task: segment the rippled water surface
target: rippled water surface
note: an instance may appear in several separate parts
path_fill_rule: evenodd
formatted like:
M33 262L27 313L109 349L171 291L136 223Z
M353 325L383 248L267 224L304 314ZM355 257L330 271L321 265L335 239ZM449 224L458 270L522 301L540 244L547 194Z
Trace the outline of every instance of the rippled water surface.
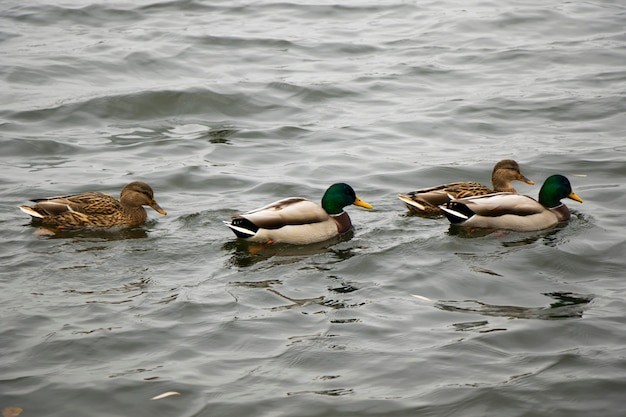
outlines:
M0 6L0 166L2 183L0 247L0 408L21 407L23 416L440 416L626 416L626 232L626 143L626 7L617 1L559 2L351 1L347 2L201 1L7 1ZM566 175L585 203L567 202L575 217L567 224L539 232L477 234L451 228L445 220L410 216L395 194L463 178L487 183L494 162L512 157L538 185L516 184L518 191L535 197L544 178L557 172ZM349 183L375 209L347 208L356 227L350 235L322 244L299 247L276 245L258 250L240 242L221 223L232 215L293 194L319 200L328 185L340 181ZM168 216L151 211L144 227L120 232L39 233L16 207L32 198L93 190L116 194L130 180L148 181ZM151 401L152 397L172 391L179 394Z

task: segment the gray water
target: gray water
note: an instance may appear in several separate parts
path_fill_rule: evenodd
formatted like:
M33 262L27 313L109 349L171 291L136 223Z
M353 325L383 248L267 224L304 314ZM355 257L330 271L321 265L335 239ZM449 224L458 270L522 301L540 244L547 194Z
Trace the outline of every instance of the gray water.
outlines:
M626 230L626 143L626 8L621 2L411 1L290 2L258 1L7 1L0 6L0 121L2 197L0 215L0 407L20 407L27 416L621 416L626 415ZM488 181L495 161L514 158L538 185L516 184L518 191L535 197L544 178L555 173L565 174L584 203L566 201L574 215L570 223L535 233L468 234L443 220L410 216L394 195L451 180ZM349 182L374 209L347 208L355 226L352 235L307 247L272 246L257 252L238 241L222 223L232 215L294 194L318 201L330 183ZM93 190L116 194L131 179L150 183L167 217L150 210L146 226L122 232L84 232L41 235L16 207L32 198ZM150 399L171 390L180 394L156 400Z

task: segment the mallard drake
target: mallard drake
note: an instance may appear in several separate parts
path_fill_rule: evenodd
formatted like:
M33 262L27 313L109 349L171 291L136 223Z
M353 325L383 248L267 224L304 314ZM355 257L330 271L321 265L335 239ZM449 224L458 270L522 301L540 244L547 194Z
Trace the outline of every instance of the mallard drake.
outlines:
M116 226L131 227L139 225L146 220L147 214L143 206L149 206L164 216L167 212L161 208L154 199L152 187L143 182L136 181L126 184L121 191L119 200L108 194L97 192L86 192L77 194L30 200L37 203L31 206L21 205L20 209L31 216L33 221L49 228L61 230L66 230L88 228L108 228Z
M531 185L535 183L523 175L517 162L513 160L508 159L497 162L494 166L491 177L493 189L476 182L455 182L422 189L405 194L398 194L398 198L404 202L410 212L417 214L435 215L441 213L439 206L449 201L450 196L457 198L464 198L474 196L490 194L497 192L508 192L515 193L516 191L510 183L515 180L521 181Z
M299 197L291 197L277 201L260 208L241 214L236 215L229 221L224 221L225 225L231 229L237 237L255 242L272 243L307 244L321 242L349 231L352 226L350 216L342 209L351 204L370 209L371 205L365 202L358 197L352 187L344 183L339 183L330 186L326 191L321 201L321 206L305 198Z
M569 198L582 203L582 199L573 192L569 181L564 175L552 175L546 179L539 192L538 201L528 196L511 193L497 193L489 195L459 199L455 199L440 207L446 216L452 224L479 228L504 229L519 231L531 231L545 229L570 218L569 208L559 200Z

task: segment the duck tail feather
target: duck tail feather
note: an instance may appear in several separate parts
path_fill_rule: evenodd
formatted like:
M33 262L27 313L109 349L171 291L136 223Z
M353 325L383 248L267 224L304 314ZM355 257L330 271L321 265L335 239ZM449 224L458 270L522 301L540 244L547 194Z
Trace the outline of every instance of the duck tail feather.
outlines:
M407 205L417 209L421 211L426 211L426 207L418 202L412 199L408 196L402 194L398 194L397 197Z
M20 210L29 215L36 218L43 218L44 216L40 213L36 211L31 207L23 205L22 205L18 207L20 208Z
M259 228L255 224L244 218L238 217L229 222L224 220L224 224L228 227L234 232L237 237L242 238L247 238L251 237L255 235Z
M456 224L466 221L475 214L468 206L462 203L453 202L445 205L441 205L440 208L444 214L448 219L451 223Z

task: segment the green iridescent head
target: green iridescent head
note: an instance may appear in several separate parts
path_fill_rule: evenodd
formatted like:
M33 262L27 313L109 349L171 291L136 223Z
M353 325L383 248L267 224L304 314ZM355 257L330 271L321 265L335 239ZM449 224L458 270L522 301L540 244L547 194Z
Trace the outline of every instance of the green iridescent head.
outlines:
M338 183L330 186L326 191L322 199L321 204L325 211L330 214L338 214L342 212L344 207L352 204L366 208L372 208L372 206L359 198L356 194L352 187L344 183Z
M564 175L552 175L546 179L539 192L539 202L546 207L551 208L556 207L562 204L560 200L564 198L569 198L582 203L584 201L573 192L569 181Z

